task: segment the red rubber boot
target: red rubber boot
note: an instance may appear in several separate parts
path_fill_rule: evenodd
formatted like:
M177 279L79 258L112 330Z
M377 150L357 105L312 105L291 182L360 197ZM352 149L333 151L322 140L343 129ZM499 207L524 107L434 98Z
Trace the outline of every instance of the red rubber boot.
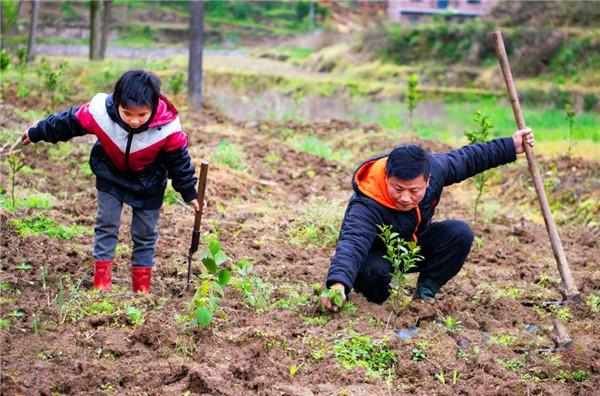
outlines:
M94 288L107 291L111 289L112 285L112 260L98 260L95 262L94 279Z
M152 267L138 266L133 265L131 270L132 280L132 289L134 292L149 293L151 284Z

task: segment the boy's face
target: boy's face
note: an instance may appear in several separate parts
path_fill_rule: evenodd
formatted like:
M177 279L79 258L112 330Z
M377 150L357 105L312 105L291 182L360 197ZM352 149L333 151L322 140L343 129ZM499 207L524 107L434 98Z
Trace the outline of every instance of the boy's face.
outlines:
M121 118L130 128L136 129L140 127L146 123L150 118L152 113L149 106L136 106L124 107L120 105L118 107L118 111Z
M388 194L396 204L398 209L401 211L409 211L416 207L422 200L426 192L428 185L428 179L421 175L411 180L405 180L392 176L387 179Z

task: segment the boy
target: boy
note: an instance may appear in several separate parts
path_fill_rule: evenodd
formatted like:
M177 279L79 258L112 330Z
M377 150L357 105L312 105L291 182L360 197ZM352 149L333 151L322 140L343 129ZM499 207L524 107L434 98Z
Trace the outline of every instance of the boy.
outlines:
M112 285L112 265L116 247L123 203L130 205L133 211L131 230L133 246L131 273L133 292L146 292L150 290L155 248L158 236L157 225L167 183L167 177L172 179L172 185L196 211L200 210L195 187L196 179L187 147L188 143L186 134L182 131L176 108L160 92L160 80L154 74L141 70L132 70L123 74L117 82L112 95L102 93L95 95L89 103L50 116L27 130L22 137L22 144L41 141L56 143L87 134L94 134L98 139L91 151L90 160L91 169L96 176L97 200L97 212L93 253L95 261L94 270L94 288L108 291Z

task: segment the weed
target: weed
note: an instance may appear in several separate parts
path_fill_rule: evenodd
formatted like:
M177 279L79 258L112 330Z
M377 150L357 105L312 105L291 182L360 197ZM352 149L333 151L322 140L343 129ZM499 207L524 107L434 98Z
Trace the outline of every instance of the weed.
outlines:
M325 288L320 295L320 297L326 298L330 300L333 305L340 308L343 307L345 301L345 297L342 290L335 288Z
M128 322L129 323L134 326L137 326L142 324L144 320L143 317L143 311L133 306L130 306L126 307L126 314Z
M295 135L287 140L288 144L295 149L301 152L304 152L327 160L341 162L343 163L351 160L352 156L351 152L346 150L334 150L331 145L316 136L310 135Z
M23 262L14 267L16 268L15 269L22 271L30 271L32 268L31 264L30 264L26 262Z
M419 255L420 247L413 241L408 242L401 238L398 233L394 232L390 225L379 225L380 234L379 235L386 247L386 255L383 257L388 260L392 265L393 272L390 284L390 299L393 309L397 312L401 310L408 304L410 300L406 295L405 286L407 279L406 275L411 269L415 268L418 262L423 260L423 256Z
M110 302L103 299L102 301L91 304L86 310L86 315L98 315L105 314L110 315L114 313L115 309L114 305Z
M579 369L572 371L560 370L559 372L555 377L556 380L563 382L583 382L590 378L590 373L584 370Z
M185 81L185 77L184 73L180 72L178 72L169 78L168 82L168 86L170 91L173 95L177 95L182 92L184 85Z
M85 162L80 165L79 169L81 173L82 174L86 177L90 177L93 176L93 172L89 163L90 162Z
M600 313L600 294L591 294L586 298L586 303L590 309L593 313Z
M308 305L310 301L310 295L296 289L292 287L282 287L286 292L286 297L278 300L274 305L275 308L291 310L295 310L300 307Z
M470 144L483 143L487 141L491 138L491 131L493 127L488 116L484 115L479 111L477 111L474 116L474 120L478 128L470 132L466 131L465 134ZM477 221L477 209L490 174L485 171L474 176L474 181L477 191L477 195L475 199L473 213L474 221Z
M497 362L505 368L511 371L515 371L515 372L525 367L525 362L520 358L514 358L510 359L497 359Z
M385 340L381 341L373 341L370 336L356 334L347 338L340 340L335 343L334 348L336 359L344 368L349 369L357 367L361 367L366 370L368 375L377 377L390 375L396 360L396 356Z
M232 287L240 291L247 305L258 311L265 311L270 305L270 300L273 289L272 285L264 281L259 277L253 274L253 268L252 264L249 260L243 259L235 263L233 269L235 276L232 282Z
M496 344L508 347L513 345L516 342L517 338L516 336L508 334L498 334L490 336L490 340L491 342Z
M426 341L418 341L411 351L411 360L416 362L420 362L425 360L427 356L427 352L429 348L430 344Z
M435 378L443 385L447 384L446 375L445 371L441 368L439 372L435 374ZM460 377L460 373L458 370L454 369L452 372L451 385L456 385Z
M576 113L573 106L571 102L567 102L564 109L566 118L568 122L568 138L567 136L568 143L567 156L571 156L572 147L572 143L573 129L575 121Z
M536 283L536 284L543 288L547 288L556 282L551 276L546 273L541 273Z
M551 312L555 315L558 320L565 322L569 322L572 318L572 314L570 308L566 306L562 307L554 305L550 307Z
M311 317L307 316L303 317L303 322L308 325L313 326L323 326L327 324L331 319L331 315L319 315L317 316Z
M324 199L313 199L301 209L301 211L295 220L288 234L294 244L305 246L326 247L333 247L337 241L343 213L343 207L337 202L328 201Z
M30 218L20 219L14 219L9 222L23 238L24 237L43 234L53 238L63 239L67 240L85 234L89 230L85 227L76 225L68 226L59 225L49 218L42 216L35 216Z
M235 170L244 171L247 167L242 149L237 145L231 143L226 140L222 140L216 147L212 156L214 162L228 167Z
M448 315L442 319L442 323L448 332L453 333L460 331L462 327L462 322L450 315Z
M506 287L498 290L495 294L496 298L507 298L515 300L517 300L522 297L523 292L524 291L516 287Z
M0 330L8 330L10 327L10 319L4 318L0 318Z

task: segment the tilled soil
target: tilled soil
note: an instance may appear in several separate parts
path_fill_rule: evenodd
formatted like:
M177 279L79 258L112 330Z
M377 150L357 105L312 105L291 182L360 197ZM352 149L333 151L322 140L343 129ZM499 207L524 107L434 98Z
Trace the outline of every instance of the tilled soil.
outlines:
M558 275L543 224L514 215L510 209L533 200L531 191L516 190L508 196L509 179L527 176L523 159L520 167L509 167L491 195L509 208L473 225L477 241L462 272L444 288L436 304L413 303L397 316L387 305L368 304L359 294L350 295L355 310L321 317L314 297L306 304L292 308L272 307L257 312L232 288L227 289L214 323L209 329L187 328L177 321L176 313L185 313L193 293L184 291L187 253L194 213L180 205L166 205L163 209L152 295L134 296L129 290L129 213L125 210L111 300L144 308L144 323L134 326L124 314L89 313L76 318L67 315L79 304L102 297L91 291L91 232L67 241L41 236L18 236L11 220L39 214L39 208L1 213L0 265L2 318L10 318L10 327L1 330L2 395L60 394L210 395L295 395L332 394L373 395L405 394L440 395L594 394L600 385L600 315L584 303L572 306L567 327L575 342L569 350L555 350L550 322L560 300ZM182 114L190 139L190 151L198 163L224 138L243 147L248 169L237 171L211 163L203 232L217 232L227 254L234 259L251 258L256 274L274 287L273 301L286 298L285 286L312 295L312 284L324 282L333 246L296 245L288 236L302 208L315 197L342 204L349 197L352 166L329 161L291 149L278 134L282 130L302 133L308 128L324 139L337 132L349 138L337 140L339 148L359 149L357 160L390 148L398 143L375 128L337 122L314 124L238 124L208 110L202 114ZM25 162L34 170L19 178L17 188L49 193L58 198L55 207L43 213L61 224L78 224L93 229L95 214L94 178L84 174L79 165L87 160L90 139L80 138L67 158L59 160L49 155L50 144L28 147ZM345 369L337 363L332 345L352 331L389 341L397 360L389 379L370 376L361 368ZM600 291L600 273L597 268L600 249L595 226L567 222L561 226L561 236L583 298ZM564 189L577 189L578 196L598 196L598 163L560 160L555 173ZM472 188L462 184L446 191L436 217L471 219ZM417 326L417 336L406 342L394 335L394 330ZM427 341L427 358L420 361L411 358L417 341ZM461 321L459 331L447 332L440 322L449 315ZM435 142L419 142L435 151L448 148ZM9 120L11 128L27 126L17 118ZM497 341L502 334L514 336L506 345ZM271 165L266 158L272 152L281 160ZM196 274L202 267L196 254L193 267ZM577 369L586 374L575 379Z

